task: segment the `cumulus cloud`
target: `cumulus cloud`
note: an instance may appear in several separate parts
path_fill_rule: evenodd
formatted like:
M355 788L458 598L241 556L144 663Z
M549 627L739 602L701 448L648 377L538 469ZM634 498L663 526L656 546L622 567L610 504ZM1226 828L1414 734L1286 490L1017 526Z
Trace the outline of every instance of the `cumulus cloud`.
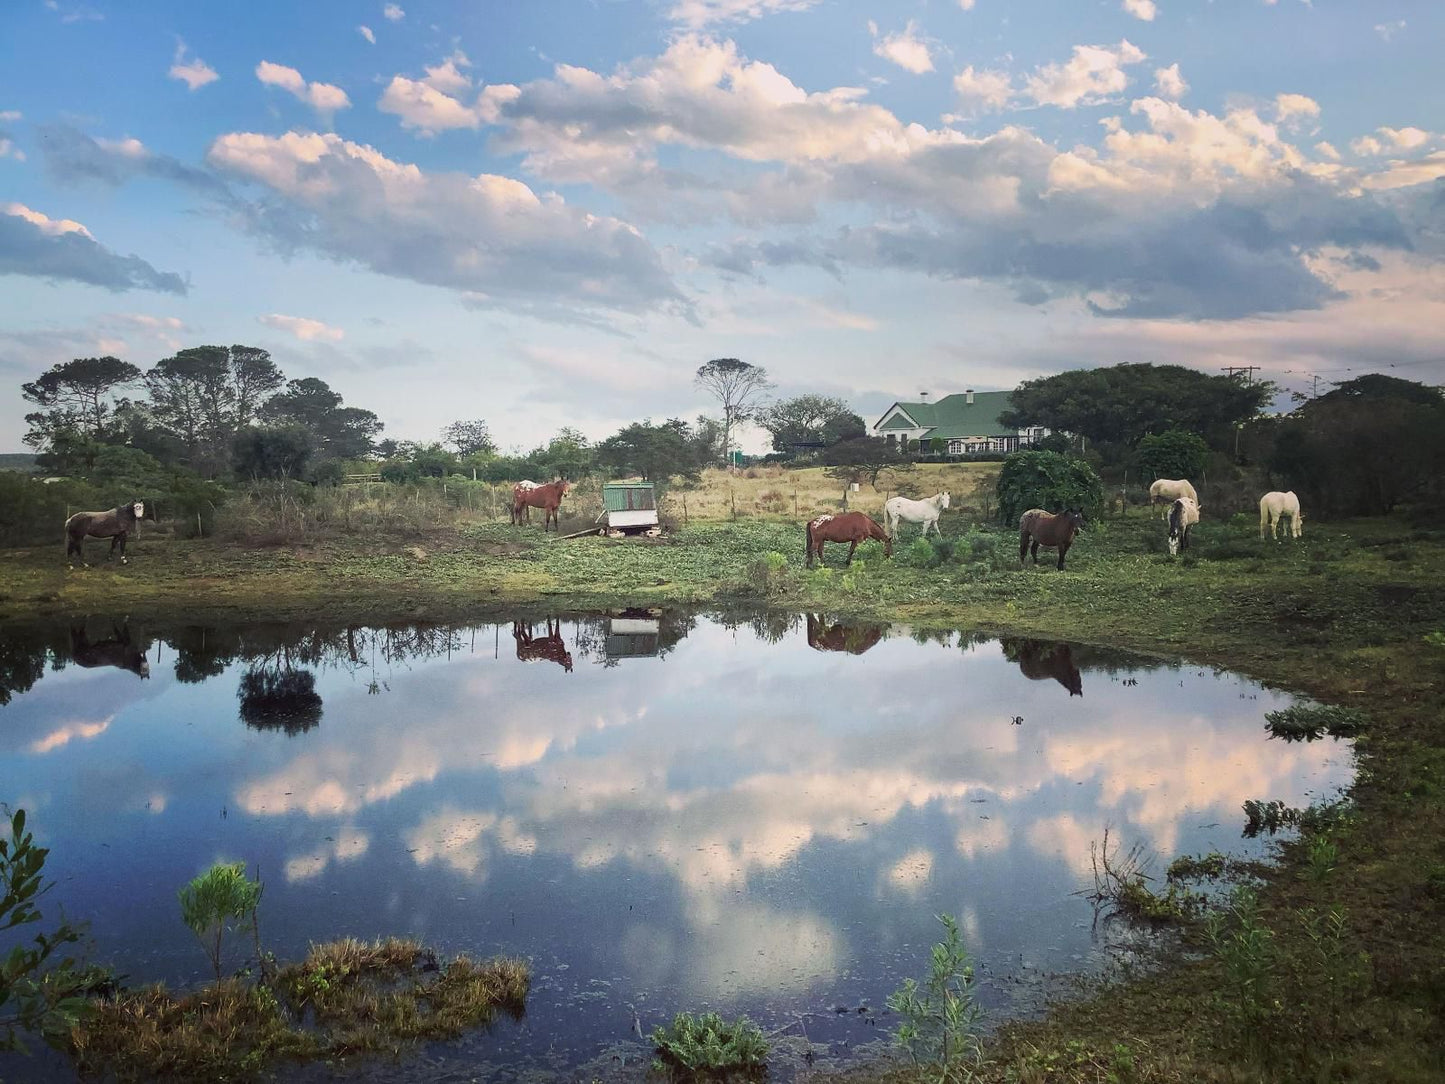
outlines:
M306 81L298 70L264 60L257 65L254 73L261 83L283 89L327 118L339 110L349 108L351 103L343 89L331 84Z
M314 319L273 313L256 317L258 323L284 331L303 341L339 342L346 336L344 330Z
M1177 62L1165 68L1159 68L1155 70L1156 87L1160 96L1164 98L1177 101L1187 93L1189 86L1180 71L1179 65Z
M781 12L794 12L806 10L816 5L820 0L678 0L669 10L668 19L691 29L700 29L709 25L747 22Z
M1374 25L1374 30L1384 41L1389 42L1401 31L1408 25L1404 19Z
M1116 45L1075 45L1070 59L1062 63L1042 66L1026 80L1025 91L1035 103L1070 109L1105 101L1122 93L1128 85L1129 79L1124 67L1147 60L1146 54L1124 38Z
M953 78L953 86L963 108L981 112L1001 110L1007 107L1012 96L1011 78L1006 72L999 70L976 70L971 64Z
M227 174L265 189L268 194L246 210L247 225L284 249L309 249L386 274L467 291L498 305L514 300L571 305L583 309L639 310L683 300L657 253L636 229L620 219L589 214L554 195L539 196L521 181L492 174L429 173L332 134L293 132L277 137L254 133L231 133L215 139L207 155L210 163Z
M903 30L879 38L876 24L869 22L869 30L875 41L873 49L874 54L885 59L914 74L920 74L935 70L928 41L920 37L914 20L909 20Z
M60 184L93 182L111 186L118 186L139 177L171 181L193 189L203 194L224 200L229 198L225 186L213 173L183 163L172 157L151 152L141 141L131 138L116 140L92 137L70 126L58 124L44 126L39 129L47 173Z
M356 29L361 36L371 44L375 44L376 40L374 32L367 25L359 25Z
M404 18L405 14L404 10L398 5L394 3L387 3L383 9L383 16L388 20L394 22L400 21Z
M1432 139L1432 134L1417 127L1407 127L1398 129L1389 127L1382 127L1377 130L1390 144L1399 149L1406 150L1417 149Z
M168 72L169 77L185 83L192 92L219 79L218 73L199 57L186 61L187 45L178 38L173 63Z
M188 292L185 281L177 274L159 271L138 256L121 256L97 242L88 229L79 222L68 219L54 219L21 203L0 204L0 274L18 274L56 281L75 281L120 292L132 289L147 289L180 294Z
M1121 7L1123 11L1143 21L1153 21L1157 14L1157 7L1153 0L1121 0Z
M1295 93L1281 93L1275 97L1275 117L1280 124L1296 124L1316 119L1320 116L1320 107L1315 100L1307 96Z

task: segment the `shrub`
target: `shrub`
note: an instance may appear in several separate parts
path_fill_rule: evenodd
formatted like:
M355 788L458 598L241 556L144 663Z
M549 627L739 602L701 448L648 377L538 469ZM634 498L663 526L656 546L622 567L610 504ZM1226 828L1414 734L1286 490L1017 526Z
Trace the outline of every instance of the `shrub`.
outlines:
M668 1028L654 1028L651 1037L658 1055L657 1067L697 1073L758 1072L764 1068L770 1045L759 1028L744 1016L728 1022L715 1013L696 1015L684 1012L676 1015Z
M1135 458L1141 476L1151 481L1156 478L1187 479L1199 479L1210 457L1210 450L1206 442L1196 434L1178 429L1172 429L1160 434L1147 435L1140 440Z
M1089 518L1098 517L1103 505L1103 484L1096 472L1081 459L1046 451L1020 451L1006 456L997 482L998 516L1005 524L1015 524L1024 511L1037 507L1056 512L1069 508L1081 511Z
M259 880L253 881L247 877L242 863L217 863L183 887L178 894L183 921L196 937L213 968L216 978L220 980L224 937L230 923L249 921L254 936L257 932L256 919L263 886Z
M961 940L957 921L946 913L936 916L946 929L945 940L932 946L929 974L921 985L911 978L886 999L888 1007L899 1015L902 1021L894 1040L906 1049L916 1064L933 1064L941 1067L943 1080L959 1075L961 1058L968 1052L978 1055L979 1041L976 1030L983 1013L977 1002L974 970Z

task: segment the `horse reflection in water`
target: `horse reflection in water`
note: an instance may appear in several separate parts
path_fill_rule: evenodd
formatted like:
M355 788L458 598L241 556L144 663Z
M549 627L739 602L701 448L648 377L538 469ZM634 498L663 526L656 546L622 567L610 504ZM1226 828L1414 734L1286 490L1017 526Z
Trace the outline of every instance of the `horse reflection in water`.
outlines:
M1051 678L1068 690L1071 697L1075 695L1082 696L1082 683L1080 671L1074 662L1069 644L1030 640L1003 639L1001 643L1005 656L1016 663L1024 676L1032 680L1047 680Z
M122 622L119 627L112 626L113 637L91 642L84 624L72 625L70 634L71 644L71 658L76 665L86 668L114 667L131 672L142 678L148 678L150 671L145 650L132 643L127 622Z
M534 636L532 622L514 621L513 635L516 642L516 653L519 661L529 662L543 660L554 662L563 667L569 674L573 668L573 659L562 638L560 630L560 620L549 618L546 623L547 632L546 636Z
M886 627L881 625L864 625L850 626L838 622L829 627L822 616L809 613L806 618L808 645L818 651L845 652L860 655L869 650L884 638Z

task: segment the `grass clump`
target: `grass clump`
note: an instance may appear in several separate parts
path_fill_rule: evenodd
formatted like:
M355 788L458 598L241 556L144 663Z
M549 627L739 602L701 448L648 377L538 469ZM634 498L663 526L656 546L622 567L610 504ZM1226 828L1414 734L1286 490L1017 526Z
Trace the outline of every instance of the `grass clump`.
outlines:
M696 1015L682 1011L676 1015L669 1026L654 1028L651 1037L658 1054L653 1067L682 1075L719 1076L736 1074L759 1075L765 1070L769 1045L760 1028L743 1016L729 1022L714 1012Z
M1167 890L1161 895L1148 886L1155 878L1149 874L1150 859L1145 855L1143 843L1136 843L1121 855L1118 848L1110 849L1109 830L1106 826L1102 844L1091 843L1090 849L1094 880L1094 890L1089 897L1097 907L1107 907L1110 912L1131 921L1159 923L1182 920L1198 903L1192 893L1178 886L1171 866Z
M1335 738L1353 738L1359 734L1368 720L1360 710L1332 705L1293 705L1284 709L1266 713L1266 727L1271 737L1289 741L1315 741L1326 735Z
M1229 857L1217 850L1201 856L1180 856L1171 862L1166 872L1167 879L1172 882L1194 880L1217 880L1224 875L1229 864Z

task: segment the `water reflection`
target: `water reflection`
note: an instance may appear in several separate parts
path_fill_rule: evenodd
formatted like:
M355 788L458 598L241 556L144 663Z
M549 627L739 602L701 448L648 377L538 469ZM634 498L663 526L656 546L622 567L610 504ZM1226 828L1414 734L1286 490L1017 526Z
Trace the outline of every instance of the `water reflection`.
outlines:
M49 628L0 634L0 668L11 700L0 712L0 793L27 807L53 856L57 901L73 919L89 919L102 954L136 979L192 977L198 961L174 915L174 888L216 857L259 863L268 881L264 927L282 956L336 935L418 934L449 950L529 955L539 976L524 1028L483 1041L521 1058L551 1047L590 1057L601 1043L628 1038L635 1005L649 1027L680 1007L744 1008L763 1021L882 997L921 967L941 910L958 914L996 1006L1021 968L1076 968L1093 953L1087 904L1071 893L1087 884L1089 844L1111 823L1116 837L1162 853L1237 849L1240 803L1266 795L1297 805L1347 777L1346 759L1334 741L1287 746L1265 741L1261 719L1289 699L1235 677L1092 648L853 624L819 615L744 614L719 617L635 610L469 626L130 628L131 647L151 651L151 681L110 666L71 672L72 638ZM865 1025L851 1019L808 1025L825 1039Z

